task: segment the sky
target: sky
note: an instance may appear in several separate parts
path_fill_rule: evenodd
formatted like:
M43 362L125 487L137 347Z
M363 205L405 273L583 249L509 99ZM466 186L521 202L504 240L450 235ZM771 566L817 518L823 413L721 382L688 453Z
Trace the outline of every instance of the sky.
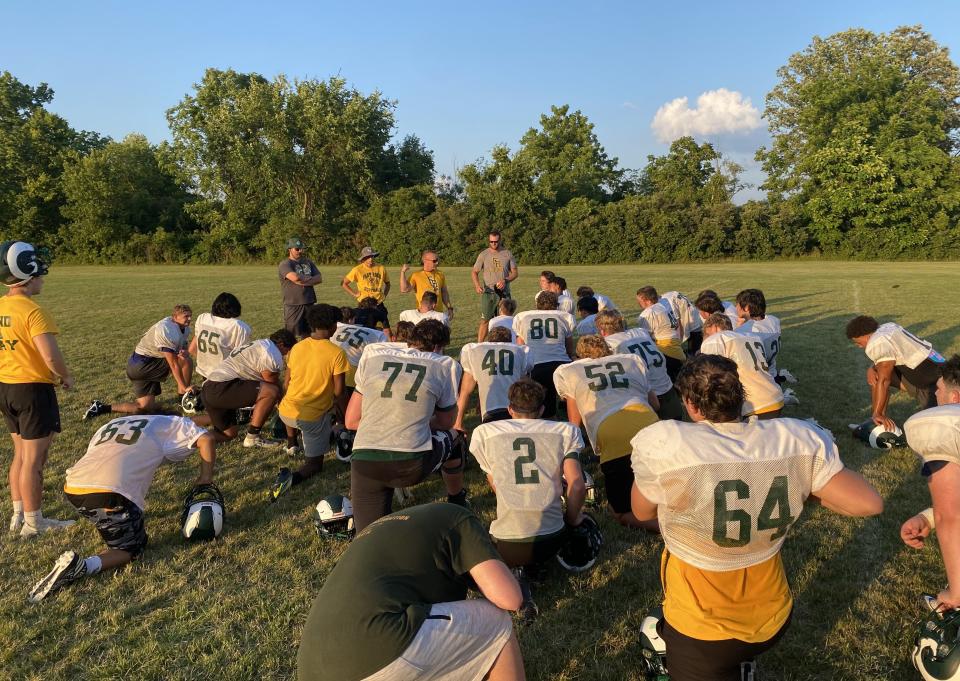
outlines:
M56 93L50 108L76 127L119 138L139 132L155 143L170 138L165 113L191 91L208 67L301 79L340 76L362 92L377 90L396 103L396 136L414 133L433 151L437 173L453 175L459 167L485 157L497 143L516 149L521 136L555 105L567 104L588 116L602 145L626 168L643 168L649 155L665 154L670 140L685 133L711 143L747 169L746 179L758 185L763 179L753 160L754 150L769 140L762 115L765 95L777 82L776 70L812 41L855 26L882 33L903 25L920 24L960 62L960 3L950 1L716 2L655 3L647 2L489 2L484 3L368 2L108 2L7 1L0 5L0 67L27 84L48 83ZM741 194L740 200L760 195L755 189Z

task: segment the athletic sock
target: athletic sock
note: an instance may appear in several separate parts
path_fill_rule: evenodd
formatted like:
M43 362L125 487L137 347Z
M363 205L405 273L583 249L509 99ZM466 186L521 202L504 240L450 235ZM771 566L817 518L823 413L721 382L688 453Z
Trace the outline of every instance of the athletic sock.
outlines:
M39 528L43 518L41 509L34 511L24 511L24 521L26 526L35 529Z
M23 504L23 500L15 500L12 502L13 506L13 514L22 516L24 512Z
M98 555L88 556L85 560L86 570L87 575L92 575L98 573L102 568L102 560Z
M247 434L250 435L259 435L261 432L262 427L250 426L248 426L248 429Z

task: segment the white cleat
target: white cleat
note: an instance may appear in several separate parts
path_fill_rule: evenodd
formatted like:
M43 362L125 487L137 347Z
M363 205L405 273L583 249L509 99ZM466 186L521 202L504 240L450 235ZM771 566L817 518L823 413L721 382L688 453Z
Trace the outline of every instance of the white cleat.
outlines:
M252 448L256 447L265 448L279 447L285 443L280 440L276 440L248 433L245 437L242 444L243 448Z
M787 388L783 390L784 406L796 406L800 404L799 399L792 388Z
M83 577L86 573L86 563L75 551L66 551L59 556L53 568L45 577L38 581L28 595L28 600L32 603L37 603L50 593L59 589L66 585Z
M777 376L783 378L788 383L794 384L798 383L798 380L788 369L782 368L777 371Z
M31 538L46 533L64 529L74 525L76 521L72 520L60 520L49 518L41 518L40 523L36 528L26 524L22 526L19 533L21 538Z

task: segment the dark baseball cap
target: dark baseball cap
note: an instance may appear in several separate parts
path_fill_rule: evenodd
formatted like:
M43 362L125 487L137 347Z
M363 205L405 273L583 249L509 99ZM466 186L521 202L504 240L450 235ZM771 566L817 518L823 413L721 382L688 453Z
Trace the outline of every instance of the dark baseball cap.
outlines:
M286 248L289 249L297 248L298 249L305 249L303 242L299 237L290 237L286 243Z

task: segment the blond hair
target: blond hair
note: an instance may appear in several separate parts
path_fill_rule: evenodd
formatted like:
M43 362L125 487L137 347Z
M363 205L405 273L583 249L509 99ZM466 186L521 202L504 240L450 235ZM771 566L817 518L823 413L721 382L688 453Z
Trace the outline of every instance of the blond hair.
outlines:
M587 335L582 337L577 341L576 352L578 358L584 358L597 359L611 354L611 350L604 339L598 335Z
M618 310L603 310L598 313L594 319L594 323L598 330L608 335L625 331L626 325L623 315Z

